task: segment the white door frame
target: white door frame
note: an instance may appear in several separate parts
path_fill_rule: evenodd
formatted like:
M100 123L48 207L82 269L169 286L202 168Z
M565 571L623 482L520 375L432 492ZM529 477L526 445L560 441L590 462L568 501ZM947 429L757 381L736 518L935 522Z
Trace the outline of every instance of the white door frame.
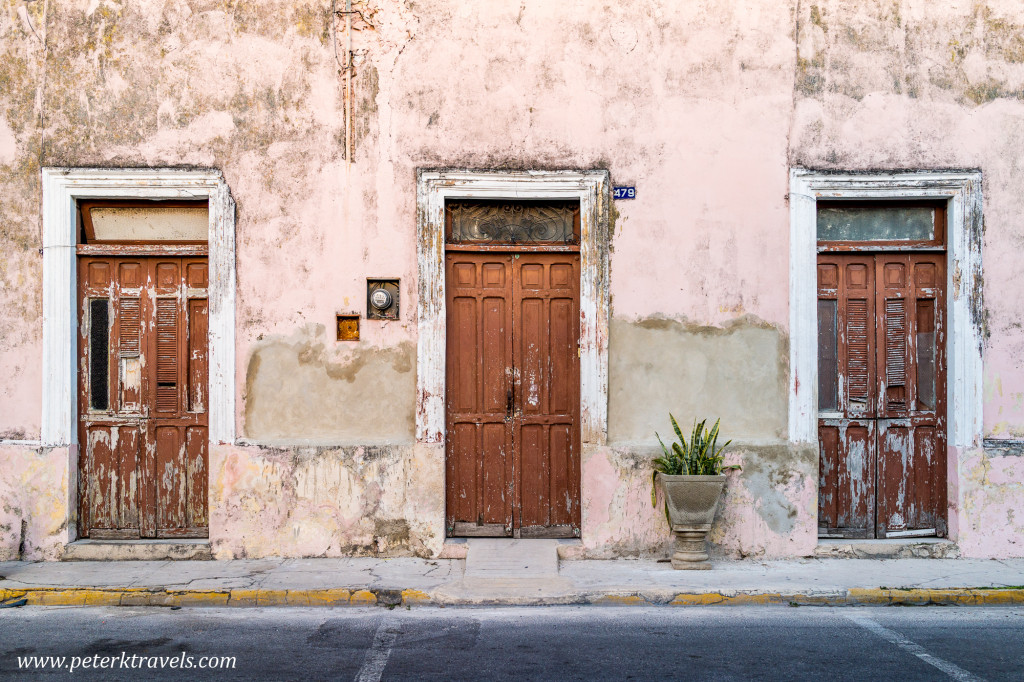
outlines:
M43 168L42 173L43 212L43 367L41 444L45 446L73 446L77 444L77 286L76 247L78 243L76 201L89 199L207 199L209 209L209 352L209 435L211 443L233 443L235 439L235 206L221 171L212 170L69 168ZM77 449L71 447L71 471L77 471Z
M579 199L581 214L580 361L581 439L584 446L605 444L607 435L608 367L608 241L610 177L608 171L531 171L521 172L420 170L417 175L418 330L416 440L420 443L445 443L446 323L444 263L445 227L444 207L446 199Z
M948 202L947 217L947 395L948 445L960 448L980 447L983 436L983 362L982 241L983 237L982 176L979 171L957 172L825 173L795 167L790 174L790 347L789 440L794 443L817 443L817 235L817 199L873 199L894 200L943 199Z

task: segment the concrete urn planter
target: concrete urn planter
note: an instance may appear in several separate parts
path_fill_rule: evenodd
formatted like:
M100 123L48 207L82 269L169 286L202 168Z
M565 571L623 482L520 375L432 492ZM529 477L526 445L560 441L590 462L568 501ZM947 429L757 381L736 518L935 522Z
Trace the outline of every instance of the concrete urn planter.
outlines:
M664 494L671 530L676 534L676 550L671 559L672 568L682 570L710 570L711 565L705 546L707 534L710 530L726 480L726 475L667 475L659 472L657 477Z

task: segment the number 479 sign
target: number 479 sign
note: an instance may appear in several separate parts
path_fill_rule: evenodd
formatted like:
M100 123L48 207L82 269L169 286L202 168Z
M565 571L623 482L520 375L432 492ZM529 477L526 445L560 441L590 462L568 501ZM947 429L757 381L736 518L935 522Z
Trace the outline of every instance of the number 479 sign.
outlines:
M633 186L615 186L613 189L613 199L617 200L628 199L636 199L636 188Z

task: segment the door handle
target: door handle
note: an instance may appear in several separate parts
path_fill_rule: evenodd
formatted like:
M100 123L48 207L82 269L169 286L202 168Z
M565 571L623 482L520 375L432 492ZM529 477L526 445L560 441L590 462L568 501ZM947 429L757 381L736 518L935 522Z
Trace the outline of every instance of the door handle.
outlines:
M506 417L511 417L513 408L513 391L511 387L507 391Z

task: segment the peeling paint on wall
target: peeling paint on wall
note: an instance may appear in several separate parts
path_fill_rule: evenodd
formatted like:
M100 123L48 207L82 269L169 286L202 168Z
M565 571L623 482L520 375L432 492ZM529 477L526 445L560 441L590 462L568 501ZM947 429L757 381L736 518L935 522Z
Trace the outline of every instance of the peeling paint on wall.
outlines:
M729 472L724 495L709 537L709 550L715 555L728 558L806 556L812 553L817 542L817 451L813 448L793 448L787 444L767 445L736 444L727 450L726 463L740 465L742 470ZM673 542L660 497L656 506L651 504L652 478L651 460L662 453L657 446L595 448L583 456L583 546L578 552L578 557L607 558L630 556L663 557L671 553Z
M957 505L960 515L957 542L964 557L1018 558L1024 552L1024 461L1024 457L1012 454L1008 456L1000 449L987 447L983 450L967 451L959 454L959 494Z
M216 558L254 558L268 556L437 556L443 542L443 457L434 449L405 445L401 446L310 447L285 448L215 446L211 451L211 541Z
M21 560L52 560L60 558L74 523L74 513L69 504L68 449L64 448L31 448L12 446L0 446L0 561Z

